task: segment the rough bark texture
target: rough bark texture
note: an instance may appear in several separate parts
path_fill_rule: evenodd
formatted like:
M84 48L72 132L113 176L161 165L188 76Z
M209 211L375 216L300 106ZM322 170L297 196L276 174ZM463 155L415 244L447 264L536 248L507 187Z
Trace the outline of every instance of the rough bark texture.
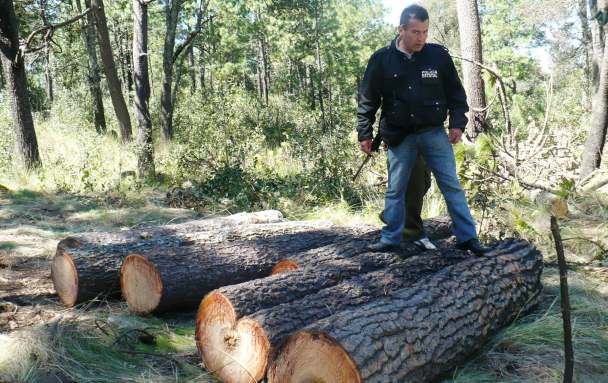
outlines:
M603 59L604 47L604 40L605 38L604 31L601 25L594 19L598 11L597 0L588 0L587 16L587 20L590 20L589 25L591 32L592 56L592 94L595 95L598 89L599 84L601 64Z
M164 142L171 140L173 133L172 119L173 115L173 105L171 97L172 93L173 73L173 62L175 41L176 29L178 20L182 5L182 0L169 0L165 6L165 14L166 28L163 52L163 79L161 91L161 136Z
M194 233L215 231L214 236L218 238L223 238L227 236L230 229L236 226L243 225L284 222L282 214L276 210L268 210L251 213L239 213L228 216L189 221L182 223L148 227L123 231L109 232L89 232L67 237L59 242L57 249L77 247L91 246L91 256L98 256L93 245L106 246L123 244L130 245L144 241L166 240L170 237L176 237L177 242L189 241Z
M200 243L212 243L224 241L241 236L251 237L250 224L279 221L283 218L278 211L266 211L252 214L238 214L227 217L187 222L186 223L119 232L95 233L86 233L66 238L59 242L56 254L51 265L51 275L57 293L64 304L68 306L102 295L115 295L119 293L119 270L123 260L128 254L154 248L190 246ZM266 230L266 235L274 229L260 224L256 230ZM232 232L238 228L238 233Z
M196 91L196 71L194 51L193 44L191 44L187 49L186 53L188 58L188 71L190 79L190 94L193 95Z
M133 0L133 69L135 89L134 106L134 113L138 128L137 142L138 172L139 178L146 179L155 179L155 169L153 155L152 128L152 123L149 108L150 87L149 83L148 66L148 18L147 5L139 0Z
M432 381L457 366L467 357L479 349L492 333L510 322L522 311L535 304L541 289L542 255L525 241L514 241L497 253L479 258L466 260L421 280L413 286L394 291L390 296L351 310L343 311L319 321L289 338L270 367L268 381L285 383L306 381L339 383L344 382L419 382Z
M325 252L336 256L318 263L312 267L304 267L297 270L276 274L263 278L228 286L222 287L208 294L201 303L201 307L205 306L205 301L220 298L228 303L234 311L237 318L248 315L260 310L306 297L321 290L335 285L346 279L362 273L367 273L400 261L400 257L395 254L387 253L363 253L351 257L347 254L342 255L331 246L324 246L306 253L313 253L317 254ZM200 311L196 319L205 320L204 312Z
M239 283L269 276L278 262L288 259L295 264L325 268L324 263L333 262L338 259L349 258L364 251L366 245L378 235L377 229L370 226L342 227L321 227L317 224L291 222L274 226L270 225L265 236L258 227L254 227L250 236L254 241L241 240L244 236L241 231L239 241L228 243L216 243L207 246L202 242L194 246L181 247L171 246L164 246L158 250L137 252L130 259L126 259L121 269L121 288L124 296L132 311L142 313L189 309L197 307L201 300L209 291L222 286ZM404 243L401 250L402 255L410 255L420 251L415 245ZM144 283L148 288L141 288Z
M580 175L580 179L584 178L600 166L602 159L602 154L606 140L608 124L608 54L604 54L600 68L599 85L593 99L592 122L584 147ZM605 39L604 51L608 51L608 39ZM604 31L608 28L604 25Z
M117 74L115 62L112 53L103 0L91 0L91 7L94 13L96 24L96 28L102 62L112 102L119 126L122 139L124 143L132 140L132 130L130 118L126 104L122 93L119 79Z
M383 297L395 289L414 284L418 280L443 268L468 258L467 253L451 250L442 255L439 251L425 252L403 261L391 254L375 253L364 253L350 258L338 259L315 268L305 268L292 272L223 288L208 294L202 302L197 315L196 330L197 346L207 370L213 371L225 382L249 382L248 374L242 369L236 368L230 360L235 360L259 380L265 375L265 368L274 347L290 334L316 321L346 309L357 307L379 297ZM256 339L258 344L249 344L249 339Z
M480 67L468 61L463 60L462 65L464 86L467 94L467 100L471 110L467 127L468 136L474 138L485 130L485 111L481 111L486 108L485 90L484 83ZM458 17L460 40L461 53L464 58L478 62L483 64L480 22L477 4L477 0L457 0L456 4Z
M356 240L362 231L358 228L320 228L316 225L290 222L285 224L271 224L265 226L275 226L265 229L252 228L249 235L254 239L241 239L206 245L201 243L195 246L165 248L161 250L143 251L126 258L121 269L121 290L131 310L138 313L159 312L173 310L182 310L196 308L205 294L219 287L269 276L274 265L279 261L287 257L298 257L303 253L325 246L347 240ZM305 256L311 257L317 253L313 251ZM150 289L141 288L142 284L146 284ZM152 291L157 291L157 295L150 293ZM149 294L142 298L141 294Z
M8 91L7 95L10 101L15 133L17 155L26 170L30 170L41 166L36 135L33 122L28 94L24 60L19 50L18 22L14 10L12 0L0 0L0 57Z
M400 249L393 253L368 253L365 246L379 233L372 227L362 226L355 228L342 228L348 231L349 235L336 236L335 242L303 252L291 254L280 262L288 261L287 271L274 275L275 266L271 276L219 288L209 295L220 295L231 304L238 318L262 309L301 298L336 284L345 279L396 263L401 260L421 253L421 249L409 242L402 243ZM442 217L423 221L427 232L436 236L441 233L448 234L445 225L449 226L449 220ZM453 246L451 238L435 242L444 251ZM438 232L429 231L434 227L438 228ZM443 261L439 259L437 265L441 265ZM457 257L453 255L450 259Z
M100 71L95 47L96 43L94 20L93 14L89 12L86 17L86 21L83 19L80 20L81 32L81 36L87 52L88 62L88 75L87 80L91 94L93 105L93 111L95 127L98 133L106 133L106 124L102 97ZM76 5L79 13L82 13L80 0L76 0ZM85 0L85 7L90 9L90 0Z

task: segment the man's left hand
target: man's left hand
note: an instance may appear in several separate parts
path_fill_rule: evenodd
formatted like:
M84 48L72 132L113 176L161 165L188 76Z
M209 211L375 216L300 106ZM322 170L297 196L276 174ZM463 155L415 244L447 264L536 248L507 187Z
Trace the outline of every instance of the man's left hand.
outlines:
M449 142L452 144L456 144L462 140L462 136L463 132L461 129L457 128L450 128L449 131Z

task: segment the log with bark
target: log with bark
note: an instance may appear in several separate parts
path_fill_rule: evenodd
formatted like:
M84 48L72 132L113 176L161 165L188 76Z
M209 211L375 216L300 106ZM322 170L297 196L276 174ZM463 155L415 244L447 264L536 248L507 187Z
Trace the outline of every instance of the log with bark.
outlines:
M160 251L148 250L131 254L126 258L121 269L121 289L131 311L138 313L145 313L193 309L199 306L201 299L211 290L224 286L266 277L277 271L277 264L282 261L278 268L283 268L286 257L292 265L319 265L325 262L351 257L364 251L367 244L378 235L377 229L371 226L352 226L317 228L313 227L309 230L281 232L282 228L287 228L288 223L277 225L268 238L261 238L261 233L253 232L252 238L258 238L254 241L240 241L229 243L218 243L205 247L195 247L191 246ZM402 254L420 251L414 245L405 243L402 247ZM310 224L303 222L291 222L295 228ZM430 224L436 227L445 228L446 224ZM445 222L445 218L440 218L438 222Z
M432 381L459 365L463 360L481 347L491 334L509 323L521 313L536 303L541 290L542 255L525 241L516 241L494 254L461 262L424 279L410 287L398 290L387 297L351 310L342 311L315 323L290 337L269 367L268 382L330 382L334 383L353 382L417 382Z
M79 247L93 245L107 245L132 244L136 242L156 240L166 240L167 238L176 236L181 238L190 234L205 231L211 232L211 231L243 225L262 223L271 223L284 221L282 214L276 210L268 210L252 213L240 213L222 217L216 217L189 221L177 224L171 224L119 231L109 232L90 232L73 235L65 238L59 242L58 249Z
M308 253L291 256L278 262L272 270L271 274L295 270L301 267L326 262L329 254L330 260L334 259L335 253L323 251L319 251L317 255ZM423 221L423 226L428 237L434 240L439 240L444 239L450 236L452 232L452 223L449 216L441 216L428 219ZM342 241L342 243L333 243L334 247L339 248L342 257L352 256L365 250L365 246L371 241L376 239L378 233L370 227L368 231L362 230L360 233L360 238L363 242ZM398 251L402 257L406 257L416 253L420 252L420 248L416 247L412 242L407 241L401 243L401 249ZM450 243L445 241L440 241L442 247L447 247Z
M51 274L55 289L62 302L69 307L100 295L112 296L119 293L119 270L123 260L130 253L151 248L166 248L222 241L236 235L234 231L247 232L245 228L253 224L279 222L283 220L281 213L277 211L265 211L254 213L242 213L225 217L192 221L184 223L117 232L99 232L85 233L68 237L59 242L55 256L51 263Z
M224 382L250 382L250 375L259 380L263 378L269 358L274 347L290 334L335 312L359 306L374 299L386 296L390 291L414 284L422 278L470 257L467 253L452 249L422 252L413 246L409 255L415 255L405 260L390 253L362 253L352 257L317 264L313 267L305 267L291 273L278 275L218 289L208 294L199 307L195 329L197 346L205 367L210 371L214 371Z
M133 253L126 257L120 271L120 281L122 293L131 311L137 313L145 313L194 309L200 304L202 298L212 290L224 286L239 283L269 276L278 262L288 256L299 260L319 258L327 260L343 257L342 247L363 249L366 242L365 236L374 230L369 227L332 227L320 228L305 222L292 222L288 223L263 225L265 230L270 226L274 226L269 237L263 237L264 233L252 229L253 238L215 243L209 245L189 246L179 248L147 249L143 252Z

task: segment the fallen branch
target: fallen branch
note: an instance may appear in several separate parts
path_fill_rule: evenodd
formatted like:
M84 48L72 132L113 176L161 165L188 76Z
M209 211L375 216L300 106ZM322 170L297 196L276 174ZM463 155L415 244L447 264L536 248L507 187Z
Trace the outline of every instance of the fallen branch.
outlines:
M551 230L554 238L558 261L560 278L560 284L561 306L563 322L564 336L564 350L565 354L564 383L571 383L573 376L573 367L574 361L572 341L572 334L570 314L570 309L567 278L567 269L562 240L556 217L551 215Z

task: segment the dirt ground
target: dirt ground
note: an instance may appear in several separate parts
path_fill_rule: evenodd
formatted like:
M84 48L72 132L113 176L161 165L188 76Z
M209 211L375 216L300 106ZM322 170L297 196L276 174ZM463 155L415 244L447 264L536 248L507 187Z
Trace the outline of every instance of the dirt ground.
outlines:
M48 194L29 192L1 192L0 197L0 333L4 333L49 321L57 315L66 310L55 294L50 275L50 263L59 240L73 233L89 231L118 230L122 228L173 222L194 217L194 213L189 210L162 207L164 195L148 195L145 202L135 200L135 207L125 207L128 202L114 196L86 197L63 194Z

